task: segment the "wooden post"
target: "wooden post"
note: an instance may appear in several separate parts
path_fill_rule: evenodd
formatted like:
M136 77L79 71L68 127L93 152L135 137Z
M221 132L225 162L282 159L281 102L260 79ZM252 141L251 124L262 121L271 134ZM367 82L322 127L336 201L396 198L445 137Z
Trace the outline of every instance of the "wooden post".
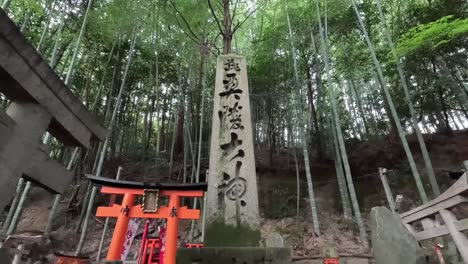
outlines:
M395 213L395 201L394 201L392 193L386 177L387 169L383 168L379 168L379 175L383 185L385 192L389 205L390 208L393 213Z
M123 243L124 243L129 221L130 220L129 213L130 210L133 206L135 194L127 193L124 196L122 203L122 207L115 226L115 230L113 236L109 249L107 256L107 261L117 260L121 260L122 248Z
M178 229L178 217L177 212L179 211L180 197L176 194L171 194L169 200L168 206L170 211L169 212L169 217L167 218L167 222L166 245L165 243L166 248L164 258L164 264L176 264L177 243L178 237L177 239Z
M96 260L97 261L99 262L102 250L103 244L109 223L110 218L108 217L106 217L105 223L102 234L97 253ZM123 168L120 166L119 165L116 177L116 181L120 179L120 175ZM111 198L111 202L113 203L115 199L115 195ZM112 206L112 204L109 205Z
M398 194L395 199L395 211L398 212L399 212L401 205L401 204L403 200L403 195L399 194Z
M458 231L458 229L454 223L458 221L457 220L454 214L450 211L446 209L444 209L439 211L440 214L454 242L457 247L459 252L463 259L464 263L468 263L468 240L467 238L462 232Z

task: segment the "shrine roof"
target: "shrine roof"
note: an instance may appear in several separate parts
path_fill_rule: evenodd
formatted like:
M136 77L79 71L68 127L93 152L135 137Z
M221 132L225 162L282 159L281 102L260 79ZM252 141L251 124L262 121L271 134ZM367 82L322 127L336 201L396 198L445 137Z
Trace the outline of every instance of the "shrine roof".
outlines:
M110 178L98 177L92 175L86 174L87 178L96 186L102 186L122 188L129 189L147 189L168 190L191 191L206 191L208 186L206 182L201 183L179 184L166 183L152 182L153 183L143 182L127 181L111 179Z

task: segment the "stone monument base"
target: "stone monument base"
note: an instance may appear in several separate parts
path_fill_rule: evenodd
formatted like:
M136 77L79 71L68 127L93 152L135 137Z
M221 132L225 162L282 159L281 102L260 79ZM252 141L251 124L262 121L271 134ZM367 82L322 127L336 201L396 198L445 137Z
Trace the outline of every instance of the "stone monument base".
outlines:
M223 263L236 264L287 264L292 263L292 249L287 247L275 248L247 247L207 247L205 248L184 248L178 249L176 264L219 264Z

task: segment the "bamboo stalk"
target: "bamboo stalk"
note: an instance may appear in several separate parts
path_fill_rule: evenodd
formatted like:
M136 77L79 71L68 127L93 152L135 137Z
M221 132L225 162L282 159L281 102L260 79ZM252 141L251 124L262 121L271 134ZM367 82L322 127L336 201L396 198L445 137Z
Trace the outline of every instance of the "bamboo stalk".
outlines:
M32 183L29 181L27 181L24 189L20 199L18 203L18 205L16 209L10 225L7 231L7 236L9 236L13 234L16 230L21 215L23 210L25 201L30 190Z
M3 229L2 232L5 233L7 232L12 220L13 216L15 212L24 186L24 179L21 177L18 182L15 195L10 207L7 217L3 225Z
M384 16L382 9L381 0L376 0L377 4L379 13L388 45L390 46L397 68L401 84L404 90L405 98L409 108L414 129L416 133L417 139L422 153L426 168L429 178L434 196L440 196L440 189L435 176L432 164L425 142L418 124L418 120L417 115L412 102L408 87L406 78L399 58L397 54L389 31L388 26L385 21Z
M406 155L414 178L422 201L424 203L428 202L428 198L423 185L407 140L406 135L403 129L390 93L379 62L376 55L374 47L369 37L365 26L359 11L355 3L355 0L351 0L352 5L358 20L360 27L364 33L365 39L367 45L377 72L378 79L383 90L385 94L387 102L389 106L392 118L397 129Z
M354 211L355 218L359 228L360 236L363 241L367 241L367 236L364 224L362 218L355 190L350 167L347 154L346 147L343 136L340 119L337 110L336 93L332 83L329 88L330 94L329 96L331 101L333 115L338 141L340 147L340 151L344 168L350 196ZM328 51L328 47L326 43L327 35L324 35L321 19L320 12L320 8L318 0L315 0L317 17L319 25L321 46L322 46L322 54L325 64L326 72L328 81L332 81L330 70L329 56Z
M126 82L126 80L132 61L135 49L136 42L138 33L138 26L135 26L132 35L131 46L130 46L127 64L125 68L123 77L116 102L113 111L108 130L112 132L114 127L122 97ZM90 216L94 203L95 195L96 197L97 187L94 186L92 189L84 220L82 231L75 254L77 257L81 252L84 241L86 237L87 229ZM110 138L110 133L106 138L104 142L102 150L100 154L98 166L97 167L96 176L100 178L102 171L106 153Z
M293 61L295 81L295 84L299 92L294 92L296 104L295 108L296 117L299 123L299 136L301 140L301 144L302 146L305 166L307 183L309 195L309 201L311 209L314 231L320 236L320 227L313 186L312 178L310 170L310 165L309 156L305 134L303 131L304 123L304 115L299 110L297 105L300 99L297 95L301 92L299 80L298 70L296 57L296 53L294 45L292 30L289 15L286 10L286 14L288 25L289 35L291 46Z

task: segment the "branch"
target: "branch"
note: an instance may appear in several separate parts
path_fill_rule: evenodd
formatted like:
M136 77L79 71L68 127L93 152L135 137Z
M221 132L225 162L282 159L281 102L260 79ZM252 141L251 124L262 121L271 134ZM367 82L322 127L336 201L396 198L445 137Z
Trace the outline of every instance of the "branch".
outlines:
M230 29L235 18L236 14L239 1L240 0L236 0L236 2L234 8L232 17L230 23L229 27Z
M208 4L211 12L216 22L221 34L224 35L224 32L218 19L212 6L211 1L212 0L208 0Z
M254 10L253 10L248 14L247 15L242 22L238 22L236 26L234 28L232 32L233 35L247 20L248 20L253 13L255 13L258 8L257 6Z
M194 33L190 26L188 22L178 9L176 7L173 1L171 0L170 1L170 2L172 6L175 10L176 12L182 19L187 28L192 35L192 37L188 36L198 44L202 43L201 42L197 35ZM184 32L185 33L188 35L189 35L183 28L180 24L180 23L176 15L176 19L179 25Z
M210 43L212 47L215 47L213 48L217 51L216 52L210 49L210 52L215 56L217 56L221 54L221 49L218 47L217 47L215 43Z
M176 16L176 20L179 26L184 33L185 34L193 41L197 44L199 45L201 44L199 40L190 34L184 30L184 29L180 23L179 19Z

